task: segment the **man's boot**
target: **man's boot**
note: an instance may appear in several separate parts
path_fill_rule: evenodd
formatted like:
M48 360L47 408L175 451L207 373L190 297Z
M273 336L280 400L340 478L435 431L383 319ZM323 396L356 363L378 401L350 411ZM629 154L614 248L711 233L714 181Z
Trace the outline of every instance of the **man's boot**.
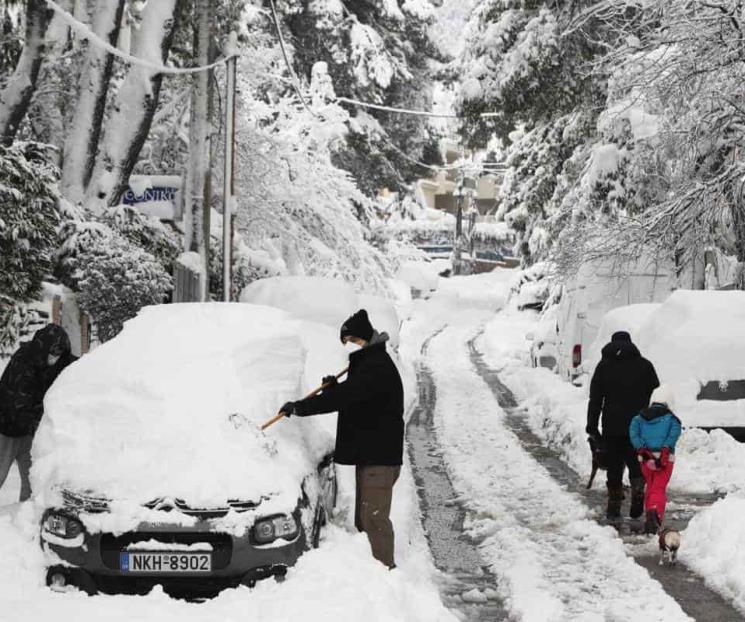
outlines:
M644 509L645 481L643 478L631 478L631 501L629 514L632 519L636 519L642 516Z
M621 505L623 498L623 489L620 485L619 487L608 485L608 499L606 515L607 519L619 519L621 514Z

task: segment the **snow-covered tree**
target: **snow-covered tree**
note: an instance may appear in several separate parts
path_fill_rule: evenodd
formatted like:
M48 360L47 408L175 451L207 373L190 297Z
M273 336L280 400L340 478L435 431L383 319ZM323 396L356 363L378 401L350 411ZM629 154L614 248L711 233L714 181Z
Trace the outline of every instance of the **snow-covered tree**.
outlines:
M432 59L440 56L430 37L429 28L434 18L433 6L426 0L386 0L379 2L351 0L293 0L277 4L291 49L293 65L300 76L309 81L315 62L325 61L336 95L392 107L429 110L431 106ZM361 189L369 196L373 196L384 186L397 190L426 171L411 161L427 159L427 146L436 140L430 127L423 118L351 106L348 124L349 132L345 141L337 146L333 162L351 173Z
M38 292L43 278L51 272L56 243L56 230L59 220L56 185L58 173L55 167L49 163L44 146L32 143L25 143L6 148L0 146L0 223L0 294L19 301L30 301Z

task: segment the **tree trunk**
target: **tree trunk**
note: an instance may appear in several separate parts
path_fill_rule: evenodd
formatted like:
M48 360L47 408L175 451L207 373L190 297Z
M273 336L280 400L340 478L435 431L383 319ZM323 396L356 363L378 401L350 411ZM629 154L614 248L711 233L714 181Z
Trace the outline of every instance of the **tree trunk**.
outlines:
M0 94L0 141L6 146L12 144L20 124L26 114L36 88L37 80L44 56L45 46L45 33L51 17L51 11L47 8L45 0L28 0L26 16L26 27L24 47L19 59L14 73Z
M207 301L208 293L209 257L209 194L210 190L209 177L209 132L210 114L209 96L211 71L195 73L192 93L191 108L189 170L188 178L190 186L184 190L188 197L186 208L190 210L190 216L187 220L189 226L186 233L186 249L199 252L204 268L202 283L202 299ZM209 64L212 8L210 0L198 0L196 4L195 63L202 66Z
M149 134L153 118L158 104L163 75L139 66L131 65L117 95L116 108L106 127L106 132L96 168L96 180L88 185L85 204L94 210L117 204L126 188L143 146ZM141 28L133 33L131 44L131 55L162 65L167 60L176 27L174 17L179 0L158 0L158 2L149 2L143 11Z
M64 147L61 189L64 196L75 203L81 202L91 178L99 144L108 91L113 72L114 56L89 41L85 60L78 83L78 97ZM91 26L94 33L112 45L116 44L121 24L125 0L98 0L93 9Z

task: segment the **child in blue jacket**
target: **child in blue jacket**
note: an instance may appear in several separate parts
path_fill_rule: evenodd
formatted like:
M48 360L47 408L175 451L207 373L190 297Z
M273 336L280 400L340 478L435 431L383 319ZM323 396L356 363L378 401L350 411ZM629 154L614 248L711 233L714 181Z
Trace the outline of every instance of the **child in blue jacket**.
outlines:
M657 388L652 395L650 406L642 411L632 419L629 431L631 442L636 451L646 485L644 505L645 509L645 533L657 533L663 520L667 500L666 489L672 474L675 457L675 447L681 432L681 420L671 411L674 406L672 391L664 385Z

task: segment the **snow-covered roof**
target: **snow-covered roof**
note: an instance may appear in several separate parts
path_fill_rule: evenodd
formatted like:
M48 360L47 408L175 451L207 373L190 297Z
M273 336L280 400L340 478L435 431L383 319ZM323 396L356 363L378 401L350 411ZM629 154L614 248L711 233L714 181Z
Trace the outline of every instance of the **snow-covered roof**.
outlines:
M325 374L343 368L346 361L333 331L323 325L304 323L277 309L246 304L196 303L149 306L125 325L122 333L66 369L45 398L45 415L35 440L33 477L37 493L60 486L142 503L163 496L183 498L188 504L219 505L230 499L255 500L272 494L290 510L295 507L302 478L332 446L333 417L279 423L261 435L254 426L272 417L286 400L298 398ZM241 413L239 419L229 420L230 413Z

